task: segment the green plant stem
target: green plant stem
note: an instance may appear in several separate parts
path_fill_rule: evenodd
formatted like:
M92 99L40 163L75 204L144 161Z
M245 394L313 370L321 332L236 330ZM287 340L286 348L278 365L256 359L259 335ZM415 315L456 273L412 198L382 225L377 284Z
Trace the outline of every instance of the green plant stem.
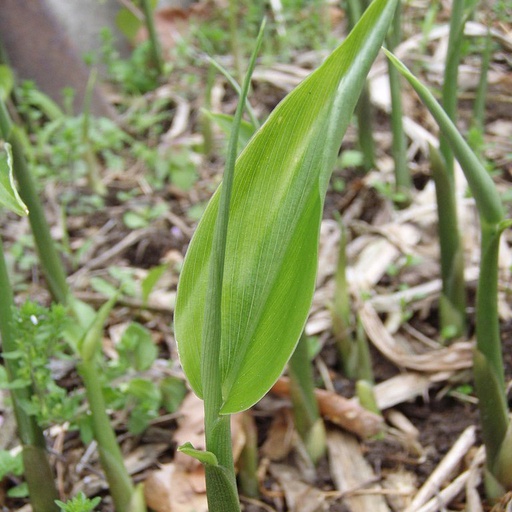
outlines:
M373 381L369 381L364 379L361 379L356 382L356 395L362 407L380 416L381 412L377 404L374 392L374 386Z
M46 445L43 433L34 416L29 416L21 406L21 402L30 400L31 393L29 388L11 389L13 407L19 434L23 449L24 474L28 485L32 508L36 512L51 512L59 510L54 501L59 497L54 482L53 474L46 453ZM13 337L12 329L14 300L5 262L3 245L0 239L0 290L0 333L2 340L2 347L4 352L13 352L16 348ZM18 364L16 360L7 357L4 361L9 380L14 380L17 373Z
M442 332L449 337L456 337L464 334L466 323L466 299L459 288L464 282L463 253L456 208L454 169L454 159L452 150L446 138L440 138L440 152L444 161L440 167L444 168L442 181L438 184L435 174L436 194L443 196L443 202L437 202L438 208L438 220L440 235L441 269L443 284L442 299L440 303L440 317ZM450 30L442 92L442 103L444 110L451 121L456 122L458 95L458 70L464 26L464 0L453 0L450 22Z
M486 447L487 469L489 474L487 490L491 497L495 497L500 492L500 484L506 489L512 489L512 432L508 412L502 359L497 297L498 289L498 261L500 236L504 229L511 226L512 222L505 220L505 212L495 185L477 156L470 148L446 113L426 87L414 77L396 57L388 53L389 57L414 88L437 122L444 136L449 143L464 172L477 206L481 227L481 260L476 302L476 329L477 345L474 355L475 390L479 400L483 439Z
M358 121L358 136L359 144L363 157L363 171L369 171L375 167L375 144L373 136L373 111L368 83L366 83L362 91L356 108L356 112Z
M288 364L288 370L290 378L290 393L293 405L294 417L295 426L300 436L313 463L316 464L325 453L326 449L326 440L324 423L320 415L316 398L314 392L314 384L312 367L308 352L308 344L307 337L303 333L295 350Z
M488 85L488 73L492 51L492 39L491 30L488 29L485 41L485 46L481 58L481 64L479 82L476 93L473 109L473 125L482 133L484 129L485 107Z
M363 380L369 383L374 383L374 378L371 357L368 341L364 327L358 315L357 320L355 343L356 364L355 365L357 371L354 377L360 380Z
M259 481L257 473L258 467L258 434L255 422L250 412L245 412L242 416L242 420L245 437L245 444L238 461L238 478L241 492L245 497L256 498L259 496Z
M241 94L241 88L237 81L229 72L226 68L225 68L218 62L210 56L206 56L206 58L226 79L233 89L238 95L240 98ZM245 103L245 107L251 123L255 130L256 130L260 127L260 123L255 112L247 98L246 97Z
M388 70L390 86L391 100L391 125L393 137L392 144L392 150L395 166L395 188L397 193L404 195L405 200L400 202L400 206L406 206L408 202L412 182L407 163L407 147L405 134L403 126L403 115L400 78L399 74L395 67L388 61ZM397 8L390 32L387 38L387 46L392 52L401 41L401 3L398 3Z
M238 142L238 133L254 67L263 36L264 24L262 24L255 48L250 61L248 70L243 83L240 97L235 114L230 138L218 213L215 226L209 277L210 303L205 312L202 346L201 369L204 397L206 450L216 456L219 465L205 464L208 502L210 512L238 512L240 508L237 492L231 441L230 422L229 415L220 416L220 412L223 402L219 355L221 351L221 323L222 289L230 204Z
M211 155L213 150L213 133L211 119L202 110L201 115L201 130L203 137L203 153L208 159ZM205 91L205 108L207 111L211 111L212 99L212 93L215 77L215 69L214 65L210 63L208 68Z
M145 22L148 33L154 64L159 76L163 76L164 64L162 56L161 48L155 28L153 12L151 8L149 0L141 0L141 4L144 14Z
M20 196L29 209L29 220L35 241L40 263L51 294L56 301L65 304L69 293L69 289L66 279L66 274L60 258L56 250L44 212L34 181L27 164L25 157L21 138L18 133L18 128L13 126L4 103L0 99L0 124L1 134L6 141L10 143L12 147L14 174L18 183Z
M101 180L96 157L93 150L90 138L90 130L91 104L94 87L97 77L97 68L92 69L87 83L84 100L83 107L82 140L84 147L84 158L87 168L87 174L89 185L96 194L104 196L106 194L107 190L104 184Z
M438 228L440 243L442 290L440 301L440 309L441 331L443 338L449 338L461 335L464 330L466 321L465 316L466 299L464 273L464 263L462 242L457 220L457 209L454 180L450 178L443 158L435 148L430 147L430 157L432 174L435 185L436 199L439 219Z
M446 113L451 120L456 124L456 120L458 97L458 71L464 28L464 12L465 0L453 0L450 21L450 28L442 92L442 104ZM445 139L441 139L440 144L440 150L446 164L446 168L451 180L453 178L454 168L453 153L449 144Z
M123 457L106 411L106 406L97 368L94 359L83 361L79 366L79 371L84 383L91 413L94 437L98 444L98 449L102 466L109 484L110 492L117 511L133 512L130 507L135 490L124 464Z
M375 167L375 144L374 144L372 123L373 117L370 94L367 81L361 92L356 108L356 114L358 122L358 135L359 147L363 156L363 162L362 167L366 172ZM366 0L347 0L347 7L349 23L349 28L352 29L360 18L364 10L367 6Z
M238 6L238 0L229 0L229 28L231 51L234 61L234 65L235 75L238 82L242 81L243 77L240 48L240 43L238 35L238 24L237 20Z
M356 373L354 357L355 341L353 337L351 327L353 323L351 317L350 296L346 274L346 269L347 263L346 252L347 236L345 228L340 219L339 225L340 227L340 241L337 266L335 277L335 292L332 310L332 325L333 333L340 354L344 372L348 378L354 378Z

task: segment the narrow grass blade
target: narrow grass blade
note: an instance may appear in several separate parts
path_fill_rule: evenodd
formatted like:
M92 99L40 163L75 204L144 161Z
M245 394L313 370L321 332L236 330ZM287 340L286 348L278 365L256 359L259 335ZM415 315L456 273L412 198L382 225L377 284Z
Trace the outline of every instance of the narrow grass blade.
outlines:
M227 254L222 293L222 339L219 357L221 368L223 402L222 413L233 413L250 407L265 394L281 373L301 334L312 298L316 273L318 237L323 204L330 176L340 144L371 65L383 40L396 6L396 0L376 0L341 46L276 108L265 124L254 136L236 163L227 240ZM212 199L200 223L189 248L179 284L175 316L175 332L182 364L193 389L200 396L204 395L200 368L204 311L210 305L207 287L214 228L220 196L218 191Z

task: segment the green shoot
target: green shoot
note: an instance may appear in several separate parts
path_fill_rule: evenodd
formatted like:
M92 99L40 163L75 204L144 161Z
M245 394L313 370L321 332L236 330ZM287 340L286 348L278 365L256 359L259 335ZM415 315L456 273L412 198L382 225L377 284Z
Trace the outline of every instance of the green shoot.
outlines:
M160 77L163 75L164 69L164 63L160 43L156 32L154 20L154 14L150 0L141 0L141 4L144 14L145 22L148 35L153 59L153 63Z
M241 494L247 497L253 498L257 498L259 494L258 463L258 434L254 418L248 413L244 413L242 421L243 427L246 440L245 445L240 455L238 462L238 481Z
M325 453L326 449L326 435L323 420L320 415L316 398L314 394L314 386L312 366L309 355L308 344L308 339L303 333L289 361L288 370L290 378L290 391L293 407L295 426L313 463L316 464Z
M478 397L481 416L482 435L486 448L487 466L486 491L492 499L506 491L512 489L512 430L508 412L499 326L498 305L498 260L500 236L504 230L512 225L511 221L505 220L505 213L497 190L491 178L476 155L470 148L446 113L426 87L392 54L386 52L391 61L414 88L435 119L464 172L475 200L480 219L481 229L481 260L476 302L476 338L477 344L474 354L474 368L475 390Z
M398 194L402 194L406 200L398 204L401 206L406 206L408 197L410 193L412 181L407 162L407 146L403 124L403 114L400 83L400 78L397 70L389 62L388 69L391 97L391 125L393 137L392 146L392 150L395 166L395 190ZM401 5L399 2L395 15L390 32L387 38L387 47L392 52L401 41Z
M373 135L373 112L368 84L365 84L360 96L356 109L359 147L363 156L362 169L368 171L375 167L375 145ZM366 0L348 0L347 5L349 24L350 27L354 27L368 3Z
M204 394L206 452L198 452L189 447L185 448L187 452L205 464L208 502L210 511L227 512L240 510L237 492L231 443L230 424L229 416L221 416L221 409L223 404L220 360L218 358L221 345L221 312L222 288L226 250L226 243L231 197L237 152L239 129L252 75L256 62L256 57L262 43L265 22L261 27L242 88L231 132L219 209L214 224L212 258L208 270L208 286L211 296L210 306L204 311L204 329L201 342L204 350L200 362L200 376L205 383Z
M90 138L90 134L91 102L97 77L97 70L95 67L90 73L86 88L84 100L83 111L82 140L84 147L84 154L83 156L86 163L89 185L94 192L99 195L105 195L107 191L105 186L101 180L98 168L98 162L94 153Z
M482 151L485 115L485 107L488 85L488 71L492 54L493 42L490 28L487 33L485 44L481 58L481 62L480 75L473 108L473 122L469 132L475 142L472 145L475 152L480 156Z
M282 101L254 136L235 163L237 132L248 86L246 77L232 132L225 178L220 189L211 200L189 247L180 278L175 311L175 332L181 361L192 388L205 402L206 456L207 491L210 511L238 511L229 430L229 414L249 408L265 394L277 379L294 350L304 326L314 290L316 272L319 229L324 199L341 141L372 63L384 38L396 6L396 1L376 0L369 8L349 36L317 70ZM187 446L187 452L200 456Z
M0 288L2 292L0 296L0 333L2 340L3 355L12 398L14 412L23 449L22 453L25 475L31 497L33 510L37 512L50 512L56 509L53 502L57 496L57 491L53 481L53 475L46 454L45 440L41 429L37 424L35 417L26 411L24 405L30 402L32 393L28 381L19 379L17 374L21 368L19 358L5 357L10 353L15 353L17 348L13 314L14 306L14 299L11 285L7 270L2 243L0 238ZM17 212L21 210L22 215L27 215L25 206L15 190L12 178L12 156L7 145L7 162L0 169L3 175L0 184L2 203ZM4 130L6 119L5 115L0 117L0 125ZM0 97L0 112L4 106L3 101Z
M125 467L123 457L107 413L107 409L103 392L101 381L98 377L98 370L97 359L100 351L103 328L109 314L117 299L116 295L100 308L93 321L78 342L77 349L81 357L81 361L78 368L84 383L91 413L93 433L97 442L101 463L109 483L109 488L117 510L121 510L129 512L144 512L146 508L141 498L142 488L134 487Z
M436 160L436 170L433 174L436 190L439 222L442 284L443 288L440 303L440 313L441 329L445 337L457 337L464 334L466 327L466 300L464 276L463 247L458 225L458 217L456 209L454 168L454 159L452 149L447 139L442 138L440 142L440 152L443 157ZM465 0L454 0L451 12L449 37L442 93L442 102L444 110L452 122L456 123L456 116L458 105L458 70L462 44L464 36L465 16Z
M21 138L17 127L13 126L4 102L0 97L0 134L12 147L12 164L15 176L19 186L20 194L29 211L29 219L36 244L39 258L50 291L55 299L61 303L66 303L69 293L69 288L66 281L66 275L61 261L55 247L39 196L36 189L34 181L27 164L25 157Z

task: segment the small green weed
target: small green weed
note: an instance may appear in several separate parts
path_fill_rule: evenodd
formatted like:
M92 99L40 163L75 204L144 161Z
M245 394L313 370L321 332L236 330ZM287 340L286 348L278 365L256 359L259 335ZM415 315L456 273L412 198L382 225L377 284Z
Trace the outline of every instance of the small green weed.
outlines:
M157 70L150 65L152 59L149 41L143 42L136 47L128 59L123 59L115 47L112 32L107 28L103 28L101 32L102 47L101 48L101 59L107 70L108 78L125 93L130 94L139 95L155 89L158 85L159 74Z
M24 472L22 453L22 450L0 450L0 481L7 477L21 477ZM25 497L28 495L28 491L26 483L22 482L9 489L6 494L10 497Z
M63 502L59 500L56 500L56 504L60 507L61 512L92 512L101 501L101 497L96 497L92 499L87 498L81 491L79 494L70 500Z
M57 384L52 374L52 365L57 359L70 360L69 352L63 339L63 333L69 320L65 308L61 305L54 305L49 309L32 302L28 301L14 312L13 325L14 338L17 350L3 353L4 359L16 359L19 363L16 376L13 381L9 383L4 369L0 366L0 386L6 389L14 389L29 386L34 390L30 398L20 404L27 414L36 417L39 424L45 427L55 422L60 423L72 420L82 399L80 395L69 395L66 390Z

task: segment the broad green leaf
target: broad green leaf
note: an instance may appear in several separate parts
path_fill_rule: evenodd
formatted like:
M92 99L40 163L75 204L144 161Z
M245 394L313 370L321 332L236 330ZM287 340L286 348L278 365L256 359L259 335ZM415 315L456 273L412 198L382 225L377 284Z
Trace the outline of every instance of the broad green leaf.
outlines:
M8 143L4 143L5 155L0 153L0 204L22 217L28 215L28 208L22 200L17 191L14 180L13 171L13 159L11 145Z
M138 16L131 10L125 7L119 10L115 20L117 28L132 42L134 42L138 32L144 23L144 19L143 16ZM150 0L150 7L152 11L157 7L158 0Z
M340 144L371 65L383 40L396 5L396 0L375 0L346 40L323 64L284 99L254 136L237 160L232 193L222 296L222 338L219 356L224 402L221 412L226 414L244 410L260 399L276 381L293 351L305 324L315 285L318 239L324 198ZM218 190L210 202L189 247L179 283L175 315L175 331L181 362L192 387L199 396L203 394L200 369L203 322L208 301L207 286L214 228L220 195Z
M143 23L143 21L137 17L134 13L126 8L123 8L118 11L115 22L117 27L129 40L133 42L136 38L137 34Z

